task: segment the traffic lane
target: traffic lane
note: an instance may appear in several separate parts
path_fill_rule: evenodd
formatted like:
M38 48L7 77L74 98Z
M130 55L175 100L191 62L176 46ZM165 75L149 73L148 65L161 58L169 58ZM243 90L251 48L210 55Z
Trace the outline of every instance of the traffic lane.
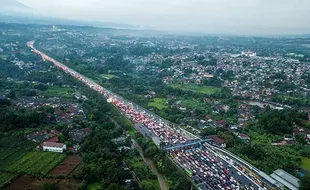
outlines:
M227 161L217 156L218 161L220 161L222 162L224 167L227 168L229 168L230 172L230 175L233 176L236 181L240 181L241 185L249 187L250 185L251 184L255 190L258 190L258 186L250 181L247 177L246 178L242 172L241 173L240 171L241 175L238 175L238 170L231 166L232 167L228 167L229 163L227 163ZM137 125L134 125L138 132L139 132L145 136L150 138L154 137L158 137L151 131L151 133L143 124L139 123L135 124ZM205 185L201 184L201 188L203 188L203 186Z
M156 135L142 124L140 123L138 123L134 125L135 129L144 136L146 137L153 138L151 137L156 137Z
M236 169L230 164L225 160L219 157L217 157L219 161L221 161L222 162L224 167L229 169L230 171L230 175L233 176L233 177L237 182L240 181L241 185L248 187L250 187L250 183L252 187L256 190L257 190L260 188L256 185L258 184L253 183L241 172L240 171L241 175L238 174L239 171ZM228 166L231 165L231 167Z
M200 189L203 190L208 190L207 186L205 182L195 185Z

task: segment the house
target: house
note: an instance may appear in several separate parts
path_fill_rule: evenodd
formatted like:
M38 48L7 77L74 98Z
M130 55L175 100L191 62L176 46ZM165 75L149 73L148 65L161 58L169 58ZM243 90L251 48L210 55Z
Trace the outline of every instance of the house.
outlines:
M242 133L240 133L238 134L238 138L239 138L246 141L250 141L250 137L246 134Z
M55 142L55 143L59 142L58 136L56 134L55 136L51 138L44 142Z
M211 135L207 137L212 140L213 143L211 144L214 144L220 147L225 148L226 146L226 145L223 139L220 138L216 135Z
M230 128L232 130L237 130L238 128L238 126L236 125L231 125Z
M226 121L224 120L217 120L219 121L215 121L216 125L219 127L226 127Z
M310 143L310 129L304 128L295 128L293 131L293 136L295 137L297 135L303 135L309 145Z
M65 144L63 143L47 142L43 142L42 146L43 150L44 151L57 152L64 153L62 152L66 151L67 148Z
M132 149L130 147L126 146L122 146L117 148L119 152L121 152L126 151Z
M210 116L206 115L205 118L206 120L210 122L211 120L212 122L212 118Z
M92 130L91 128L84 128L82 129L73 129L69 131L69 135L74 141L79 142L80 142L93 131Z
M111 140L111 141L117 144L124 143L126 142L126 137L122 136L119 137Z
M280 142L271 143L271 145L276 146L284 146L288 145L287 141L284 140Z
M294 141L293 136L289 135L285 135L284 138L285 141L293 141L293 139Z
M188 110L184 107L180 107L180 109L179 107L180 111L184 111Z

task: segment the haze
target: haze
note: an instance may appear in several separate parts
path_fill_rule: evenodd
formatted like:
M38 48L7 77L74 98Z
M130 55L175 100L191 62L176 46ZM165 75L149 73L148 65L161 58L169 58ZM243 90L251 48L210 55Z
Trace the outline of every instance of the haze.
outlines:
M43 15L61 18L121 23L149 27L153 29L192 32L197 32L213 34L244 34L248 35L261 34L301 34L310 33L310 0L52 0L21 0L19 1L37 10Z

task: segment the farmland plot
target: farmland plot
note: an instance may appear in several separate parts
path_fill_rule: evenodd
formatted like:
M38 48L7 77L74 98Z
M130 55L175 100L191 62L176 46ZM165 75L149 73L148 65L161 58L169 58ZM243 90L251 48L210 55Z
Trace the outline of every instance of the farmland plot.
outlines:
M9 173L0 173L0 188L1 188L5 185L9 184L12 180L13 179L17 176L17 175Z
M31 174L46 174L60 163L66 156L67 155L63 154L48 152L33 151L28 153L20 159L15 162L9 166L6 170L6 171L15 172L21 172Z

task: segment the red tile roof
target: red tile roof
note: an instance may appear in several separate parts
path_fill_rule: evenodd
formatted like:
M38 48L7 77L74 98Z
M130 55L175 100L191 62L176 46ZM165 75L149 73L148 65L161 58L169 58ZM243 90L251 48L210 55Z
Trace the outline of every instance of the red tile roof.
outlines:
M83 128L83 130L82 128L83 132L92 132L92 129L90 128Z
M226 125L226 121L224 120L220 120L216 121L216 124L219 124L225 126Z
M66 144L62 143L48 142L47 142L43 142L42 146L53 147L61 148Z
M239 136L244 138L248 138L250 137L246 134L240 133Z
M51 138L46 141L47 142L53 142L57 143L59 140L57 136L55 136Z
M224 144L224 140L220 138L216 135L211 135L207 137L211 139L218 145L220 145Z

